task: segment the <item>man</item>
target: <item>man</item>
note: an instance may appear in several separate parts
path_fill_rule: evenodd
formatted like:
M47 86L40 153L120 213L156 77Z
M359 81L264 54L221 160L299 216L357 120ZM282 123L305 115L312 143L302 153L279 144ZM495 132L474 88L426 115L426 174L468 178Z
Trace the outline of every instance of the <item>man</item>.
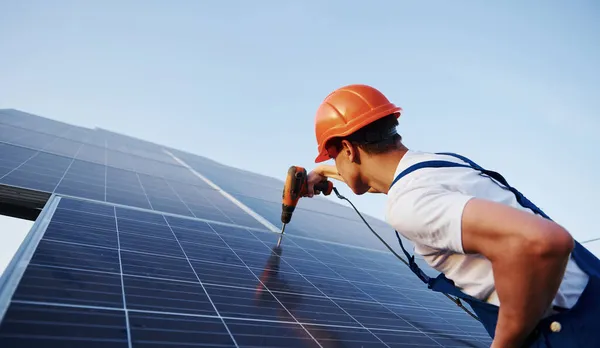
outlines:
M313 190L314 184L329 177L345 182L357 196L368 192L388 194L386 219L390 225L415 244L415 252L423 257L429 265L442 273L438 278L426 280L432 289L458 296L470 304L493 339L492 347L550 346L555 347L600 347L600 261L573 239L567 230L553 221L496 173L484 169L461 155L424 153L407 149L396 132L397 120L403 110L393 104L377 89L364 85L349 85L336 90L325 99L317 111L315 125L318 148L317 164L332 158L336 166L320 165L309 174L309 197L320 193Z

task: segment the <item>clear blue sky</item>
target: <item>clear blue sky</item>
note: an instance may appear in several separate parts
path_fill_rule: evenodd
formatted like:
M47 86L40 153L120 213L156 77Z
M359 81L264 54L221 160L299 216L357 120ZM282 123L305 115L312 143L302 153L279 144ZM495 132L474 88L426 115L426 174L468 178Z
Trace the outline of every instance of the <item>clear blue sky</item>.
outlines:
M281 178L290 164L312 167L316 151L313 127L314 113L321 100L335 87L353 83L368 83L379 88L404 109L399 129L410 148L427 151L457 151L485 166L498 171L580 239L600 236L598 224L600 121L600 4L595 0L553 1L317 1L24 1L0 1L0 107L16 108L78 125L102 127L210 157L235 166ZM355 203L366 212L383 217L384 196L354 198Z

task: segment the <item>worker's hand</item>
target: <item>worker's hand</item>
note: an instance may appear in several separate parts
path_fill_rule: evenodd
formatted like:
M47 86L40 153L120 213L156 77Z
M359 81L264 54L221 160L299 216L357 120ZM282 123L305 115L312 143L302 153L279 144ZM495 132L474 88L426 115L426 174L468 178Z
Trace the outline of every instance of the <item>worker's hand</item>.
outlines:
M317 169L310 172L309 173L307 177L307 193L304 197L312 197L316 195L320 194L320 191L313 189L316 184L321 182L327 179L326 175L321 174L323 173Z

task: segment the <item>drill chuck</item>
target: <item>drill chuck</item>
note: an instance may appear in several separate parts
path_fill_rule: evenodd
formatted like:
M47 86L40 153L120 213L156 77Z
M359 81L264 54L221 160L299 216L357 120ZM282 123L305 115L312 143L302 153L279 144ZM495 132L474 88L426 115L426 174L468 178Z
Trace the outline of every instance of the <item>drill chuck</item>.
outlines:
M284 204L282 204L282 208L281 221L282 223L286 224L290 222L295 208L294 206L288 206Z

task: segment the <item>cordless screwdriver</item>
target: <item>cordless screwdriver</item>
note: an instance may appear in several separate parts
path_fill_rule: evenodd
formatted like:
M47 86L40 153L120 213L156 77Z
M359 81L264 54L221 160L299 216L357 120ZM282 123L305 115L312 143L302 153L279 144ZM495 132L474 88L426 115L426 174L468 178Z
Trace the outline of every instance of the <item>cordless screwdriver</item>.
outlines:
M277 246L281 243L281 239L285 230L286 225L291 221L292 215L300 198L307 194L308 190L308 177L307 172L303 167L295 166L291 166L288 170L286 180L284 184L282 202L282 212L281 217L282 227L281 234ZM325 180L314 185L314 190L319 191L325 195L329 195L333 189L333 182Z

